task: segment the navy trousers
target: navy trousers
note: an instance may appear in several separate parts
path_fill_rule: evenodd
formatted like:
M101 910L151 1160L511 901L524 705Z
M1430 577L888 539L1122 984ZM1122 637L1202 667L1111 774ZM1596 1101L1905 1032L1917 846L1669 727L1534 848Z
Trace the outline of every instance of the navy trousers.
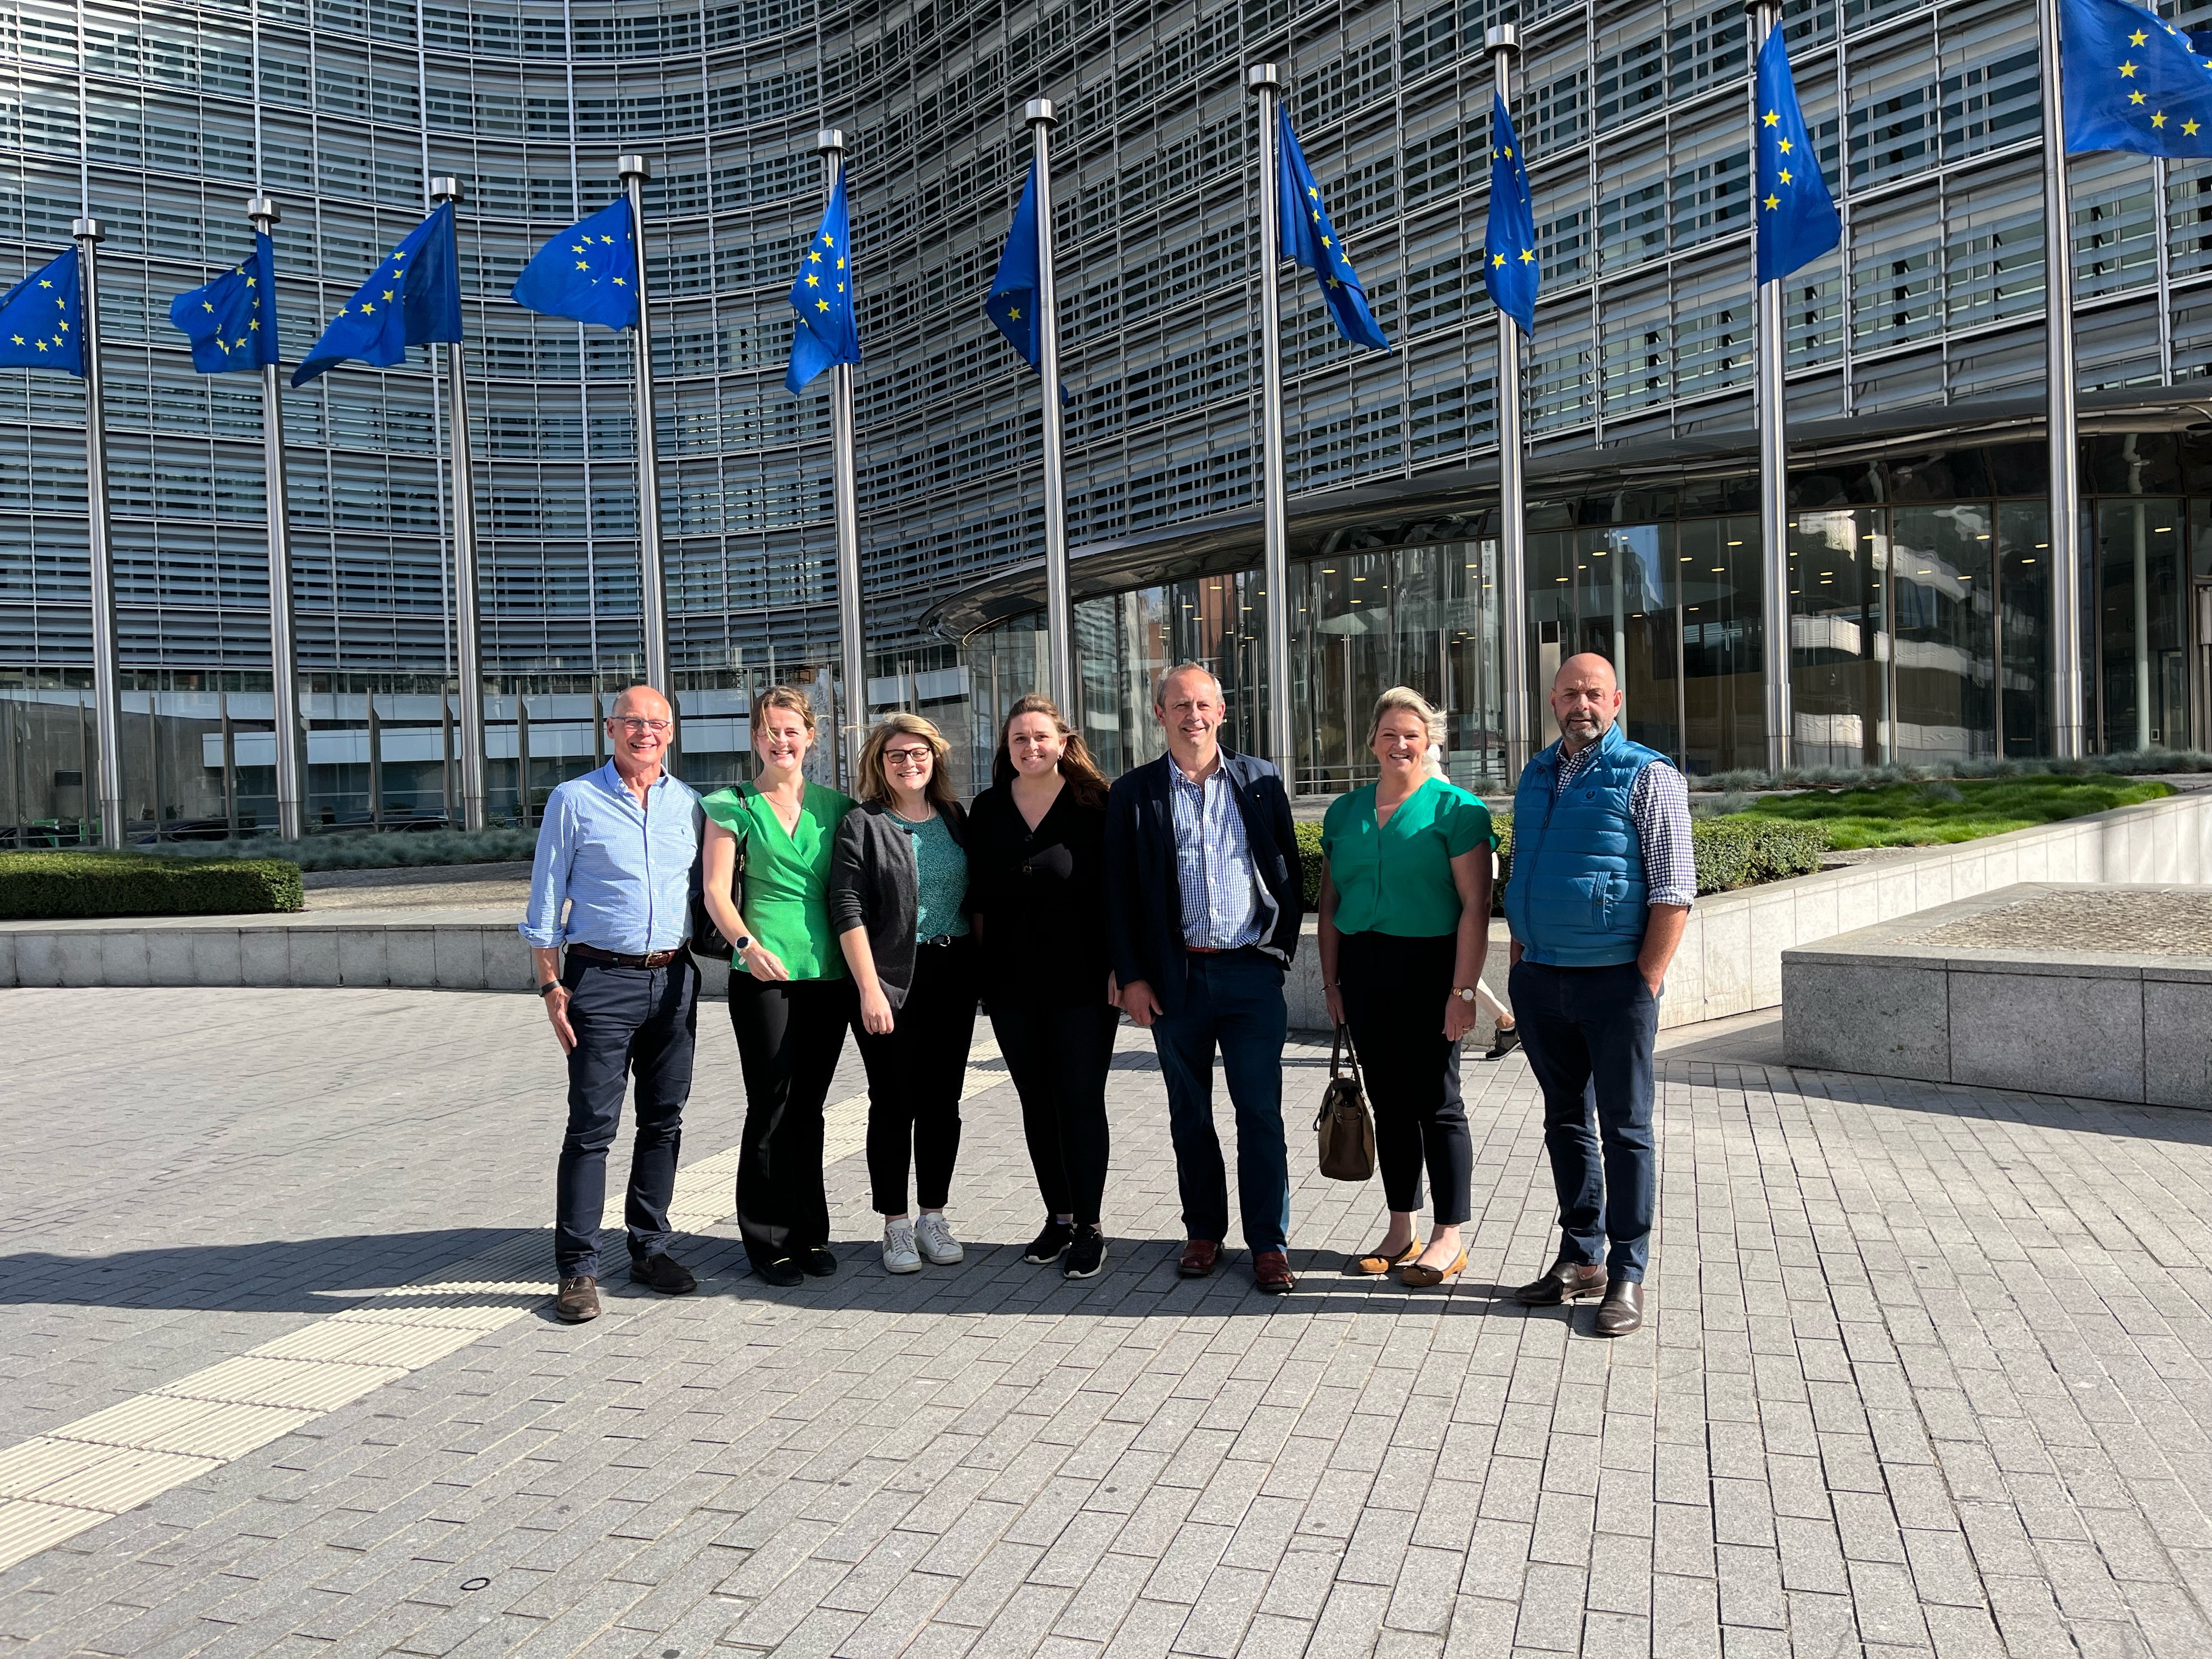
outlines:
M1186 1238L1221 1243L1228 1231L1226 1172L1212 1112L1212 1072L1218 1045L1234 1110L1241 1218L1246 1245L1255 1253L1285 1249L1289 1220L1287 1152L1281 1103L1281 1057L1288 1025L1281 964L1255 948L1215 955L1191 955L1182 1012L1157 1020L1152 1029L1167 1090Z
M1638 1283L1644 1278L1656 1203L1652 1060L1659 1006L1635 963L1592 968L1559 968L1523 961L1510 971L1510 998L1529 1063L1545 1097L1545 1141L1554 1174L1562 1233L1559 1259L1581 1265L1604 1261L1611 1278Z
M668 1213L680 1152L681 1115L692 1085L698 972L688 954L680 954L660 969L633 969L568 958L561 978L570 992L568 1016L577 1042L568 1055L568 1121L558 1164L555 1244L557 1272L562 1278L599 1274L597 1240L605 1206L605 1164L632 1077L635 1078L635 1139L625 1209L629 1249L635 1260L666 1251L671 1237Z

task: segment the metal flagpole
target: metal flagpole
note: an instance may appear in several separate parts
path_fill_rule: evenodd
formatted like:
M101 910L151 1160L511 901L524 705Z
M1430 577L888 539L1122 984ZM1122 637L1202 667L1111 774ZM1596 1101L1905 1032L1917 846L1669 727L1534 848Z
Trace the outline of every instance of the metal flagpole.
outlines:
M483 830L487 823L487 778L477 544L463 344L458 341L443 343L453 540L460 727L460 791L465 829ZM442 175L429 180L431 203L462 203L465 195L459 179Z
M1501 309L1496 318L1498 349L1497 392L1499 426L1500 517L1497 584L1507 780L1516 781L1534 751L1527 657L1529 629L1525 558L1525 474L1521 377L1521 335L1515 321ZM1505 23L1487 28L1484 46L1492 57L1495 91L1511 107L1511 63L1519 48L1517 27Z
M1787 452L1784 419L1782 283L1757 283L1757 377L1756 416L1759 451L1764 704L1767 769L1778 772L1792 764L1792 713L1790 678L1791 662L1787 515ZM1757 106L1757 55L1778 20L1777 0L1756 0L1747 9L1753 16L1752 76L1749 120L1755 154L1761 115Z
M842 674L841 721L844 741L840 746L847 790L855 789L869 710L862 614L858 527L853 365L841 362L830 365L832 449L837 594ZM816 147L823 158L825 204L834 194L842 174L846 143L842 130L818 130Z
M643 617L643 680L675 703L671 670L657 447L656 404L647 278L647 255L642 228L642 185L651 175L650 161L641 154L620 155L617 170L625 186L632 217L638 319L634 341L641 543L641 588Z
M271 362L263 365L264 467L274 714L275 767L279 832L285 840L299 839L305 834L304 782L285 456L279 366ZM258 194L246 203L246 214L258 234L271 234L282 214L274 200ZM274 296L268 295L270 314L274 326Z
M1267 702L1264 753L1278 769L1287 791L1297 793L1291 690L1279 290L1279 109L1283 84L1277 64L1265 63L1248 67L1245 83L1258 104L1261 395L1261 470L1265 648Z
M73 221L71 234L78 246L82 289L80 326L86 399L86 432L93 667L95 708L97 805L102 846L118 850L125 843L118 629L106 450L97 278L97 248L106 234L102 222L88 216Z
M2048 549L2051 585L2050 651L2051 753L2058 758L2080 758L2087 750L2081 631L2081 552L2079 543L2080 503L2069 202L2061 76L2058 0L2038 0L2038 15L2042 76L2048 471L2050 487Z
M1068 721L1080 725L1070 605L1062 417L1058 359L1057 317L1053 261L1053 222L1050 167L1050 134L1056 119L1052 100L1029 100L1024 116L1031 131L1037 191L1038 281L1036 301L1041 343L1040 365L1043 426L1044 540L1048 693Z

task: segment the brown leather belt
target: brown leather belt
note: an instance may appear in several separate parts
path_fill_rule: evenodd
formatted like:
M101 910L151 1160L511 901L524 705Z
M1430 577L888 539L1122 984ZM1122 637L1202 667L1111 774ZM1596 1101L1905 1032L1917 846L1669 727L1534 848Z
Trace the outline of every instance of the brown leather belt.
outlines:
M665 966L682 953L678 950L627 955L613 952L587 944L571 944L567 947L569 956L600 964L635 969L655 969Z

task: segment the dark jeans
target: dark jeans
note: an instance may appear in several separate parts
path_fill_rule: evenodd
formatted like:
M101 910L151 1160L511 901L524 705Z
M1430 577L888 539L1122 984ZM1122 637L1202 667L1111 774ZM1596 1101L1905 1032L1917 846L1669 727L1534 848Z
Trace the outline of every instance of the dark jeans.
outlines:
M998 1001L990 1009L993 1029L1021 1103L1025 1138L1041 1195L1049 1216L1069 1215L1078 1225L1099 1223L1109 1159L1109 1136L1105 1094L1120 1012L1104 1002L1064 1009L1026 1008Z
M729 1006L747 1097L736 1187L737 1216L748 1256L756 1267L826 1244L830 1227L823 1175L824 1108L854 1006L854 988L849 978L765 982L739 970L730 975Z
M1221 1243L1227 1232L1226 1174L1212 1113L1212 1070L1218 1044L1235 1114L1241 1219L1246 1243L1255 1253L1285 1249L1289 1223L1287 1158L1281 1103L1281 1054L1288 1027L1280 963L1256 949L1190 957L1182 1012L1155 1021L1152 1033L1166 1085L1186 1237Z
M1459 1082L1460 1045L1443 1037L1443 1021L1455 975L1457 935L1419 938L1355 932L1340 937L1337 968L1346 1022L1356 1048L1375 1122L1376 1156L1389 1210L1409 1212L1420 1209L1424 1161L1433 1191L1435 1225L1460 1225L1470 1219L1472 1146Z
M868 1079L870 1097L866 1143L874 1208L881 1215L898 1215L907 1211L907 1173L911 1161L920 1209L941 1209L946 1202L961 1134L960 1103L976 1015L977 994L972 939L962 935L944 945L917 945L913 980L890 1034L866 1034L855 1011L853 1027Z
M599 1274L597 1240L605 1209L606 1154L614 1139L630 1078L635 1076L635 1138L625 1208L629 1247L634 1259L666 1251L671 1237L668 1216L680 1150L681 1114L692 1085L698 974L688 954L680 954L660 969L630 969L568 958L561 977L570 994L568 1018L577 1042L568 1055L568 1121L558 1163L555 1242L557 1273L563 1278Z
M1644 1278L1656 1204L1653 1055L1659 1005L1634 963L1595 968L1554 968L1523 961L1510 969L1510 989L1526 1054L1545 1097L1545 1142L1553 1165L1562 1229L1561 1259L1583 1265L1605 1261L1610 1277L1638 1283Z

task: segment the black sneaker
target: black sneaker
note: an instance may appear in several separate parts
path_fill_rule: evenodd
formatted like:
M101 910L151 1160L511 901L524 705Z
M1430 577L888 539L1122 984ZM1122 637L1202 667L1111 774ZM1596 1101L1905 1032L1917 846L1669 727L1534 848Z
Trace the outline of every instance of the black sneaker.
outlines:
M1070 1224L1049 1218L1028 1248L1023 1259L1030 1264L1044 1265L1055 1261L1069 1249L1074 1230Z
M807 1275L825 1278L834 1274L837 1265L836 1256L825 1247L815 1247L797 1254L794 1259L797 1266Z
M1517 1024L1512 1026L1498 1028L1494 1030L1493 1042L1485 1057L1488 1060L1500 1060L1515 1050L1521 1045L1521 1035Z
M1103 1269L1108 1253L1108 1246L1100 1227L1093 1223L1076 1228L1067 1249L1063 1277L1071 1279L1085 1279L1097 1275Z

